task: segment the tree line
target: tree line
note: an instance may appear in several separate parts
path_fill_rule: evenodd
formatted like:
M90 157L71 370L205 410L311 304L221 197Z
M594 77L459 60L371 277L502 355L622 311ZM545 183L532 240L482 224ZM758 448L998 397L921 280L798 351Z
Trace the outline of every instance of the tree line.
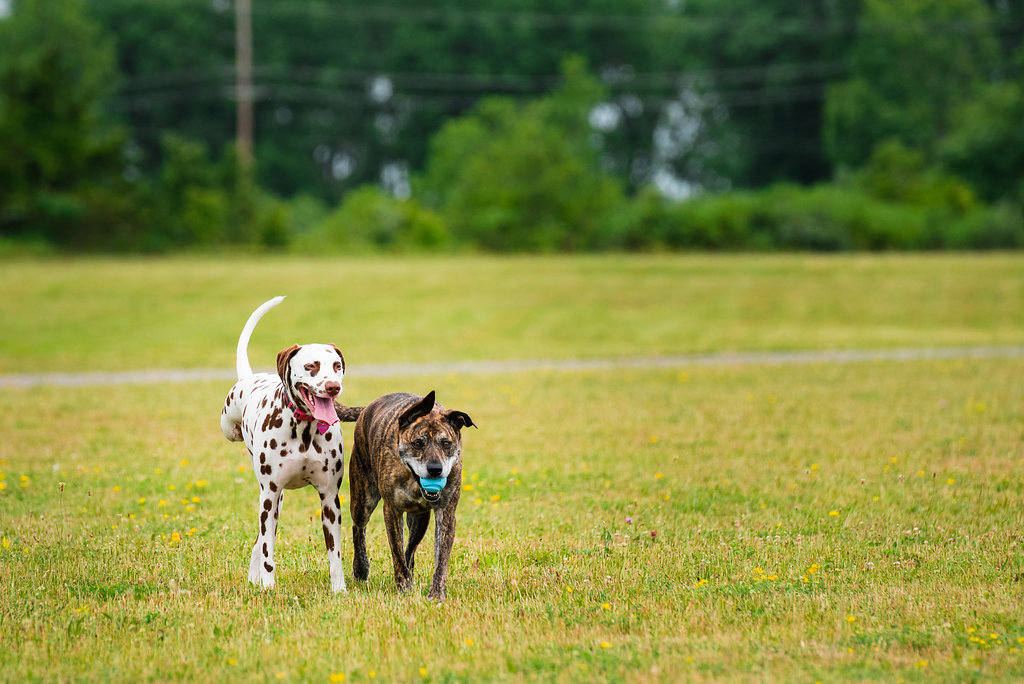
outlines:
M230 0L13 0L0 23L0 250L160 251L234 248L289 249L307 252L443 250L544 251L687 249L975 249L1024 247L1024 9L1012 3L978 0L583 0L453 3L392 0L387 4L322 0L252 0L255 66L255 164L239 164L235 150L234 12Z

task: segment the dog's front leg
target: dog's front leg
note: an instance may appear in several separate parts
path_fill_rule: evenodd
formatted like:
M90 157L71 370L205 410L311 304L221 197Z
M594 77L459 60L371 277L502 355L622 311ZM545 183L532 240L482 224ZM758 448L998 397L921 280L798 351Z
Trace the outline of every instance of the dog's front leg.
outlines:
M322 522L329 566L329 570L332 592L337 593L346 591L345 581L340 549L341 533L340 519L341 515L340 503L336 491L325 496L322 492L320 495L322 507Z
M449 562L455 536L455 506L445 509L435 509L435 567L430 590L428 594L428 599L442 601L446 598L446 581Z
M403 545L403 536L402 514L385 500L384 507L385 526L387 531L393 563L396 585L401 592L410 592L412 588L412 574L405 560Z
M249 576L250 581L266 589L272 588L275 583L274 547L283 491L276 489L272 491L270 487L261 482L259 505L260 527L251 558Z

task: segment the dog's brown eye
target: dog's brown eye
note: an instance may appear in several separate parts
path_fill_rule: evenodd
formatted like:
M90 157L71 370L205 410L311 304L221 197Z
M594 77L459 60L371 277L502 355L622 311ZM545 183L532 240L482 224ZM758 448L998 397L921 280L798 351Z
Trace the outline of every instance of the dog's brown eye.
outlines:
M313 372L315 366L313 363L309 363L304 366L304 369L308 372Z
M450 439L446 438L442 439L440 443L442 447L443 448L447 449L447 448L451 447L452 443Z
M414 447L418 449L422 449L426 446L426 442L424 438L421 437L414 440L413 443Z
M340 371L342 367L340 362L335 362L334 365L334 369L335 373Z

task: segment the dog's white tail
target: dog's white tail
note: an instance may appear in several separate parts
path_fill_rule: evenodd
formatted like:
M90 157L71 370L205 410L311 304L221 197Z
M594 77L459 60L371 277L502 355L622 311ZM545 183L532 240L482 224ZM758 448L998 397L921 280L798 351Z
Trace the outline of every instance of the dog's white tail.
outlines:
M246 323L240 335L236 352L236 371L239 380L253 375L247 356L247 349L250 338L257 324L266 313L284 300L285 296L279 296L265 302L252 313Z

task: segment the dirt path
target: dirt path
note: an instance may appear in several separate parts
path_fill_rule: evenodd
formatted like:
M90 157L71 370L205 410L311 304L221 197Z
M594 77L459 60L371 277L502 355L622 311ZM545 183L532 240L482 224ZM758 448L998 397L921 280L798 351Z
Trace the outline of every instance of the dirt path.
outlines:
M776 365L886 361L898 362L928 360L1024 357L1024 346L1002 346L998 347L969 347L773 352L735 352L662 356L587 359L508 360L455 361L447 362L380 364L363 365L349 371L363 377L385 377L448 374L482 374L537 371L542 370L577 371L623 369L679 368L709 366ZM62 386L82 386L153 383L175 383L214 380L234 381L234 371L229 369L152 369L148 370L68 373L45 373L0 375L0 388L20 387L25 388L43 385Z

